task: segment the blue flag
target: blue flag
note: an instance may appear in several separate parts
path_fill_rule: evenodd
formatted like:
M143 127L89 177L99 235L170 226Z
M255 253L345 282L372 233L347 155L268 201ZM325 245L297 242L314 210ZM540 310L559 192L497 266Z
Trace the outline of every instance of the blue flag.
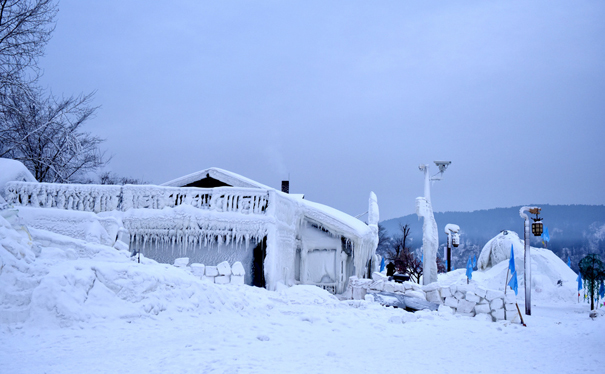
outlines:
M469 255L469 258L467 262L466 273L466 275L468 279L472 279L472 274L473 270L472 265L472 261Z
M508 283L508 284L514 291L517 296L518 292L518 284L514 258L514 248L512 244L511 245L511 251L509 263L509 269L511 273L511 278Z
M515 269L514 252L514 248L512 244L511 245L511 251L509 263L509 268L512 275L513 272L514 274L516 270Z
M516 271L514 272L513 272L510 280L508 283L508 284L514 291L516 296L518 293L518 288L517 275Z
M581 272L579 272L578 275L577 279L578 285L578 290L579 292L582 288L582 279Z
M477 266L477 259L475 255L473 257L473 268L476 268Z
M544 227L544 230L541 236L542 237L542 241L548 243L550 240L549 232L547 227Z
M601 299L605 298L605 283L602 279L599 290L599 295Z
M385 261L384 256L381 261L380 270L380 272L384 271L385 267Z
M569 256L568 257L568 262L567 263L568 267L572 268L571 267L571 260Z
M421 256L421 261L423 264L423 253Z

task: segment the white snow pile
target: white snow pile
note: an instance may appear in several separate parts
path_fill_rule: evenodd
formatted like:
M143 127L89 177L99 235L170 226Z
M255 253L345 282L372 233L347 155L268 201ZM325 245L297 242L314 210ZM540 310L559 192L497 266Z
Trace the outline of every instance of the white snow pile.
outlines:
M188 312L205 314L217 311L232 311L242 314L249 313L251 309L269 303L267 291L250 287L245 293L238 290L239 286L232 285L224 286L202 281L187 271L171 265L161 264L144 257L139 265L131 256L129 252L98 243L93 243L40 229L28 228L13 208L0 211L0 323L28 322L33 324L67 326L77 323L102 319L126 319L148 317L164 312ZM333 298L327 292L315 287L311 290L305 289L285 292L284 303L293 298L297 299L322 300L322 304Z
M0 158L0 170L2 171L0 174L0 197L5 197L5 187L6 183L13 181L28 182L37 182L35 178L27 168L20 162L12 159Z

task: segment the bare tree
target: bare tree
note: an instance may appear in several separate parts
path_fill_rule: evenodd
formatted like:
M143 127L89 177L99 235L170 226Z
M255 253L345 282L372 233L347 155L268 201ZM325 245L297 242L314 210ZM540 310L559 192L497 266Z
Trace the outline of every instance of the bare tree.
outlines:
M423 272L422 262L409 246L409 237L411 228L410 228L409 224L402 225L400 224L401 235L392 239L391 247L388 253L388 258L393 261L396 269L399 273L407 273L412 281L418 283Z
M51 36L55 26L54 19L57 12L57 6L55 0L0 0L0 95L8 87L16 85L26 85L32 83L38 77L37 59L44 54L44 49ZM24 72L29 69L30 75L26 78Z
M69 182L83 177L88 172L93 171L108 163L98 146L104 141L82 130L83 125L91 118L97 108L90 105L93 94L58 99L52 95L45 95L41 89L12 86L8 91L0 111L0 156L22 161L40 182Z

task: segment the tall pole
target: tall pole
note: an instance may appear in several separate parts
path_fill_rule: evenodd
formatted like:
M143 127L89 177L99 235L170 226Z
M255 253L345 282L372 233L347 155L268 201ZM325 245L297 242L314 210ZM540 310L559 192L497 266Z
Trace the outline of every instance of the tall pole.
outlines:
M431 203L430 190L430 184L429 165L424 164L426 165L423 165L424 175L424 196L428 203Z
M525 295L525 315L531 315L531 264L530 241L530 225L529 218L525 212L531 209L537 209L534 207L527 207L525 206L520 209L520 215L524 220L524 273Z

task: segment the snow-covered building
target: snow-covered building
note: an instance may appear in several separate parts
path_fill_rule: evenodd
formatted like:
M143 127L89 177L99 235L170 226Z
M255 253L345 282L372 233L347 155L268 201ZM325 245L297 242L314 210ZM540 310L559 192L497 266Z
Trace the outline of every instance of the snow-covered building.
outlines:
M148 185L105 186L99 185L55 184L15 181L6 183L3 193L9 204L41 208L50 208L97 213L106 223L111 216L120 227L111 229L110 236L127 231L130 249L160 262L173 263L176 258L189 257L191 263L214 265L224 261L231 263L238 261L244 265L247 284L275 289L278 284L314 284L336 293L343 292L350 276L367 277L371 271L370 266L378 241L378 207L375 194L370 192L368 216L368 224L330 207L305 200L302 195L291 195L231 172L216 168L210 168L167 182L160 186Z

